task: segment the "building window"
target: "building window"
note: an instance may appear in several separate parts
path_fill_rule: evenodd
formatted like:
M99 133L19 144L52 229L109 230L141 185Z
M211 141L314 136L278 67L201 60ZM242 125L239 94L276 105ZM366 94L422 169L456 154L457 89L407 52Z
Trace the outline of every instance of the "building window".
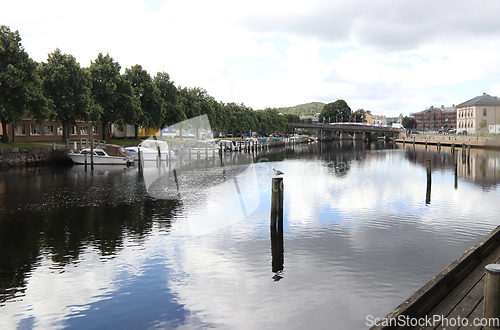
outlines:
M58 127L57 125L57 134L58 136L62 136L63 134L63 128L60 124Z
M39 124L33 124L35 125L30 125L30 135L41 135L41 129Z
M77 127L76 125L72 125L70 126L69 127L69 134L72 135L77 135Z
M487 116L487 109L483 109L483 116Z
M44 128L44 135L54 135L54 126L52 125L45 125Z
M26 134L26 126L24 125L16 125L14 129L14 135L19 136L25 136Z
M90 134L88 132L88 126L81 126L80 129L80 135L86 135Z
M96 125L94 126L92 126L93 135L98 135L98 126Z

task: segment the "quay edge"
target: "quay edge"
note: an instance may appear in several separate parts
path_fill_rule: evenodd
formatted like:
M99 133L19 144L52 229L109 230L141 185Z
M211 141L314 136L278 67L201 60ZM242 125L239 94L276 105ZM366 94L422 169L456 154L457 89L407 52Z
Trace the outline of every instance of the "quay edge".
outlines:
M53 149L49 147L47 148L22 148L0 149L0 169L4 169L20 167L38 166L58 164L71 164L71 160L68 158L66 150L60 149L53 150Z
M473 147L477 148L496 149L500 149L500 137L457 136L435 135L426 135L420 134L418 135L414 135L410 138L400 137L396 139L396 143L413 144L413 143L418 144L437 145L438 143L442 146L452 146L459 147L464 144Z

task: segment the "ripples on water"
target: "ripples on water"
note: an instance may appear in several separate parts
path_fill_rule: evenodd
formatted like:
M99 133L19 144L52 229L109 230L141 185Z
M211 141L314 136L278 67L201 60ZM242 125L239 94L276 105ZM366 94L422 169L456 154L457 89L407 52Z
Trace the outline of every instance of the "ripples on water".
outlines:
M222 162L201 162L171 170L149 166L140 174L136 168L86 172L80 167L6 173L0 178L0 324L4 328L110 328L189 328L253 329L260 328L297 329L345 329L364 328L367 314L381 318L497 226L498 193L498 154L479 152L465 165L461 161L456 169L451 154L445 150L400 148L333 143L269 153L254 157L232 154ZM284 171L284 225L283 254L272 254L269 221L272 166ZM430 203L426 202L426 181L425 160L430 157L434 165ZM282 280L274 281L272 267L283 265ZM455 189L455 170L459 175Z

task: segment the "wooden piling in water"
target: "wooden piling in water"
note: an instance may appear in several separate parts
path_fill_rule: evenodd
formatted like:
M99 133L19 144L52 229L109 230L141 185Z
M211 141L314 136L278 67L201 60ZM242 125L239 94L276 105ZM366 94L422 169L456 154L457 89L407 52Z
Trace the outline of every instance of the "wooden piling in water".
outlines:
M140 173L142 170L142 166L141 157L142 159L140 148L138 148L138 168Z
M276 228L279 224L279 223L283 221L283 193L284 187L283 182L283 178L278 177L272 179L272 189L271 212L271 221L270 226Z
M175 168L173 171L175 183L176 183L176 186L179 197L180 195L180 193L178 181L176 170Z
M453 155L454 159L455 170L454 177L454 188L457 189L458 187L458 164L457 155L455 154Z
M431 173L431 159L428 159L427 162L427 183L426 200L426 204L428 204L430 203L431 193L431 180L432 182Z

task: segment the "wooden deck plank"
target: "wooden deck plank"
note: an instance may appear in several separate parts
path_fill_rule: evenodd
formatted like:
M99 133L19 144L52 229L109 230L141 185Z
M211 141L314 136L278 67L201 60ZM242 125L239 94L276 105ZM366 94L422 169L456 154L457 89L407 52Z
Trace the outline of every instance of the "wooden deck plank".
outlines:
M500 244L485 258L478 265L462 282L458 285L436 306L426 315L431 318L435 315L439 315L447 318L466 317L470 314L477 303L484 295L484 286L485 266L489 264L497 262L500 256ZM439 330L443 328L439 326L433 326L431 327L425 327L417 328L420 330ZM463 305L464 303L475 304L467 307ZM473 300L471 300L470 294L472 293ZM467 312L466 314L466 309L471 309ZM472 302L477 299L475 303Z
M452 308L447 314L435 313L431 313L427 314L427 318L434 319L434 317L439 317L439 319L447 318L443 323L435 324L431 326L417 327L413 329L422 330L456 330L460 328L461 323L455 322L462 318L466 318L473 313L477 306L479 300L481 300L484 293L484 281L480 281L457 302L451 308ZM448 305L446 310L449 310Z
M498 262L500 255L500 246L498 246L491 254L484 258L482 262L457 286L435 307L430 311L429 311L428 315L440 315L447 316L458 303L482 280L485 275L485 266L489 264Z
M484 281L480 281L459 303L446 317L446 321L436 328L436 330L458 330L463 323L462 319L467 319L472 313L484 295Z
M482 280L485 274L485 265L498 262L500 255L500 225L482 240L430 281L393 311L387 315L385 319L394 319L400 316L420 319L425 317L431 318L435 315L451 318L466 318L475 313L479 315L483 313L480 303L484 294L484 284ZM409 329L415 329L436 330L439 326L433 325L428 328L424 327L396 326L392 325L386 326L374 326L370 330ZM449 330L450 326L445 328Z
M485 266L492 263L497 263L500 258L500 246L498 246L470 273L468 277L452 290L449 295L445 297L442 301L426 315L431 318L435 315L440 315L449 319L458 317L465 318L474 312L478 313L482 315L482 305L480 306L481 310L477 311L478 304L482 301L484 294L484 288ZM417 328L420 330L425 330L458 329L458 327L451 327L434 326L430 327L425 327ZM473 319L471 319L471 325Z
M483 317L484 301L484 299L481 299L481 300L477 305L473 312L469 315L468 320L468 326L463 326L465 327L460 328L460 330L481 330L484 328L481 326L474 326L474 319L479 319Z

